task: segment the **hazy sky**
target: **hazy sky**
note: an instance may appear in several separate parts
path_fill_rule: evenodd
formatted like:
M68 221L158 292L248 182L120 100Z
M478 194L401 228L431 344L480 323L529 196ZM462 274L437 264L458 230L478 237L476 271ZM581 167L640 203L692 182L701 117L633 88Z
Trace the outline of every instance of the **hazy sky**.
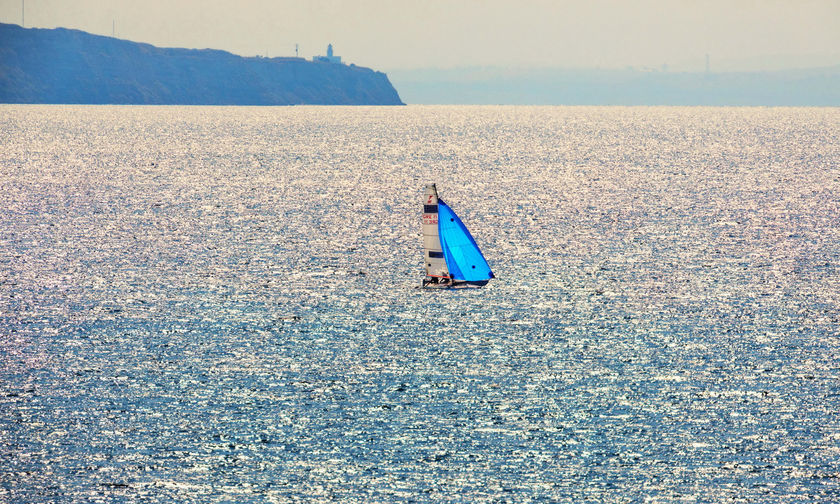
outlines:
M293 0L25 0L25 26L30 27L68 27L110 36L113 20L117 37L169 47L216 48L243 55L293 55L296 42L303 57L323 53L329 41L346 61L379 69L474 66L529 67L660 67L667 63L670 68L703 67L707 53L713 64L726 69L840 64L840 0L517 0L408 1L388 0ZM0 0L0 22L21 24L21 0Z

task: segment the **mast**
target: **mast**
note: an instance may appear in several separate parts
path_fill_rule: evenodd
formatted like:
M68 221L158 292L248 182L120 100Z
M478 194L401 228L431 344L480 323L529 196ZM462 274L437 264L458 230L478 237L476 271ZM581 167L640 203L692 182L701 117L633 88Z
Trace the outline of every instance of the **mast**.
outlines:
M439 236L438 215L438 196L435 184L427 184L423 202L423 214L422 225L424 249L424 266L427 277L440 278L449 278L449 273L442 249Z

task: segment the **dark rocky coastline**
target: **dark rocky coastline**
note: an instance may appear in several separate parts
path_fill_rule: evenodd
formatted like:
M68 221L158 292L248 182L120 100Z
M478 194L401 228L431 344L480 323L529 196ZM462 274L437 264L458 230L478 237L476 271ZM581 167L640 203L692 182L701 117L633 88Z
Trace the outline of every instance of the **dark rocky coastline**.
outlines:
M400 97L385 74L359 66L310 61L294 58L241 57L221 50L164 48L67 29L28 29L15 25L0 23L0 103L118 104L221 105L286 105L309 104L338 105L402 105Z

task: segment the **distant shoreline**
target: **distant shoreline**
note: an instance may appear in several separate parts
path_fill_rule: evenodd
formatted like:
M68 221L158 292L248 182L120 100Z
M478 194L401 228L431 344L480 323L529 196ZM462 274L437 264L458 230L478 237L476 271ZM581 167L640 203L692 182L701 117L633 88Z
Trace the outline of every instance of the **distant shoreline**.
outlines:
M403 105L402 100L384 73L357 66L284 57L278 58L242 57L221 50L165 48L61 28L53 29L22 28L18 25L0 24L0 103L146 105L244 105L249 106L284 105Z
M716 73L594 69L524 69L478 68L389 70L390 79L400 88L402 97L407 103L451 105L456 104L489 105L493 104L524 105L711 106L840 106L840 65L809 69Z

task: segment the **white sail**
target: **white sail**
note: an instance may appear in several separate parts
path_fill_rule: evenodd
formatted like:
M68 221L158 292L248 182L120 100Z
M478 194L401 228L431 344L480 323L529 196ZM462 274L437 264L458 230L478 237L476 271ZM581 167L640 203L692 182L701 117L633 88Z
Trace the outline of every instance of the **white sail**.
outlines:
M434 278L449 278L449 273L442 249L439 236L438 215L438 197L435 184L427 184L423 204L423 223L422 227L423 233L424 253L426 277Z

